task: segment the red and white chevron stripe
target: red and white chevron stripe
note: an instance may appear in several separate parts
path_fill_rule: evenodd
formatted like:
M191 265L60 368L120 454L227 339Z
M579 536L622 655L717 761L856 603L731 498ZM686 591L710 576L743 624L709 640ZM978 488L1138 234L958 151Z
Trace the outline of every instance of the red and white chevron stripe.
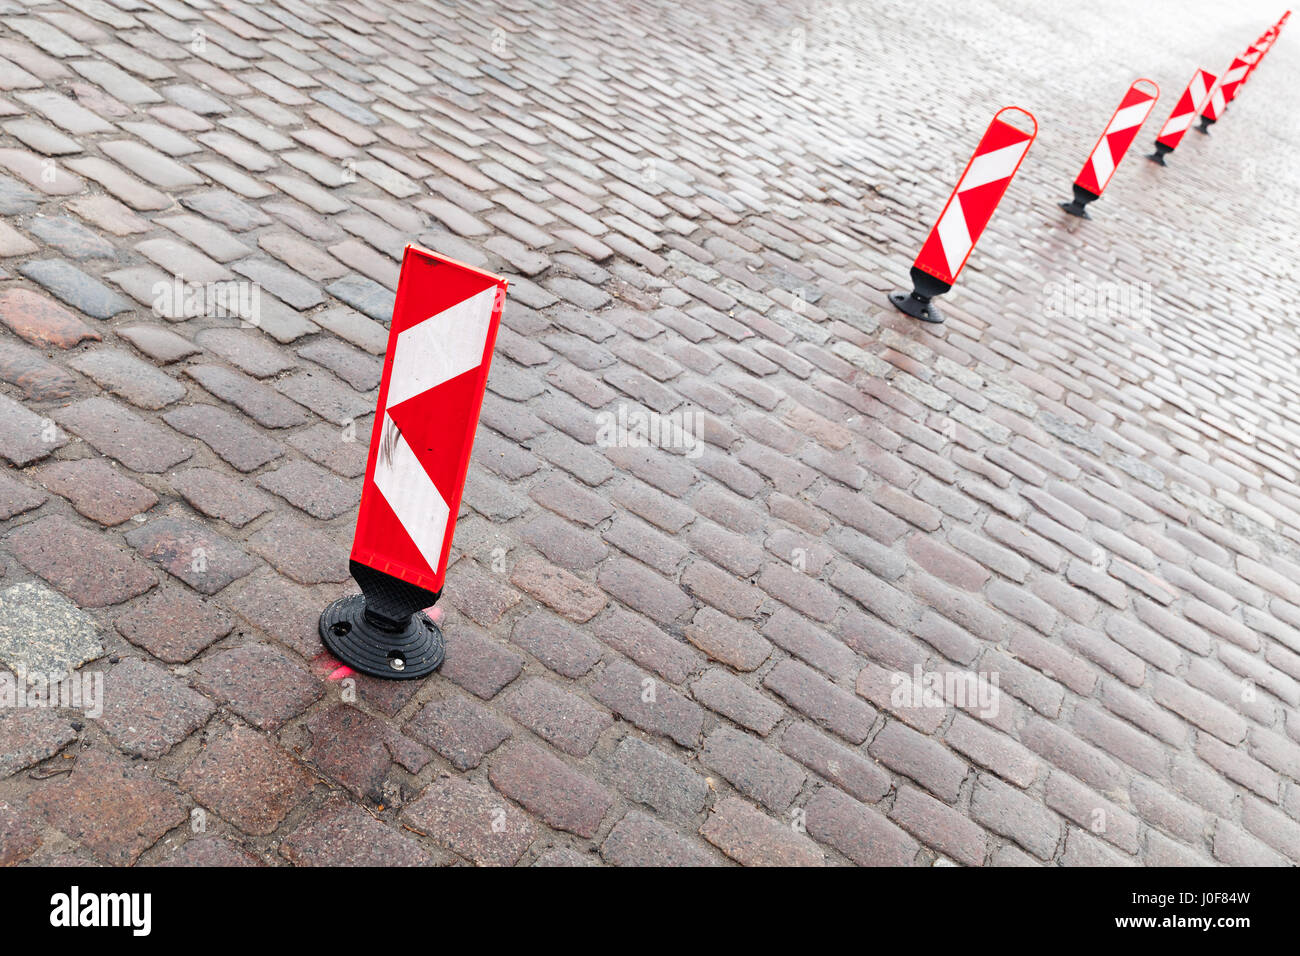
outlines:
M1255 73L1256 66L1260 65L1260 57L1264 56L1264 51L1257 46L1257 43L1252 43L1242 54L1242 59L1245 60L1245 77L1242 78L1242 84L1250 80L1252 73Z
M505 280L408 245L403 260L351 559L431 591L440 592L504 299Z
M1131 85L1093 149L1075 181L1078 186L1100 196L1154 106L1159 94L1159 86L1145 77L1136 81ZM1138 87L1144 82L1155 88L1153 93Z
M953 284L1019 167L1037 132L1037 122L1029 112L1018 107L1007 107L995 114L914 263L915 267L949 285ZM1033 133L1027 133L998 118L1009 109L1023 113L1034 123Z
M1165 145L1172 149L1176 148L1204 105L1217 79L1215 75L1199 68L1177 103L1157 137L1157 142Z
M1248 81L1255 68L1257 67L1264 54L1265 50L1261 40L1254 42L1241 56L1247 63L1247 68L1246 75L1242 82Z
M1244 80L1250 69L1250 64L1241 57L1236 57L1228 69L1220 80L1220 86L1222 90L1225 104L1230 103L1235 96L1240 85Z
M1202 117L1215 122L1221 116L1226 104L1224 92L1221 84L1216 84L1202 110Z
M1280 29L1280 25L1269 28L1252 46L1258 51L1247 71L1247 79L1259 65L1273 44Z

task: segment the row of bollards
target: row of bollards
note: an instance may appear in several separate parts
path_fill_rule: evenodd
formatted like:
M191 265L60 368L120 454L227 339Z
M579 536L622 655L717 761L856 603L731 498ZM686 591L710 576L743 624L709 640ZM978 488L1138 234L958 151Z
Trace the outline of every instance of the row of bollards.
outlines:
M441 594L506 289L505 279L407 245L399 278L349 568L362 593L340 598L325 609L318 624L322 641L345 666L372 676L408 679L426 676L443 663L445 649L441 632L428 612ZM913 292L891 294L890 301L904 313L927 322L944 321L932 300L950 290L1037 135L1037 120L1025 109L1007 106L995 114L911 268ZM1129 87L1075 181L1073 201L1061 205L1071 214L1090 219L1085 207L1100 197L1160 94L1155 82L1141 78ZM1215 121L1274 41L1289 12L1232 65L1217 87L1214 76L1199 70L1158 137L1155 159L1162 164L1202 109L1204 130ZM1019 114L1029 130L1002 118L1004 114Z
M1019 107L1004 107L994 117L910 269L913 291L890 293L889 301L903 313L926 322L940 323L944 319L932 300L950 290L1037 134L1037 122L1029 112ZM1287 12L1231 64L1221 78L1198 68L1156 138L1155 151L1147 157L1162 167L1200 114L1198 132L1205 133L1221 116L1277 39L1291 12ZM1059 204L1068 214L1090 220L1087 205L1099 199L1157 101L1161 91L1154 81L1143 78L1130 85L1072 185L1073 199ZM1029 118L1033 131L1020 129L999 118L1010 110Z

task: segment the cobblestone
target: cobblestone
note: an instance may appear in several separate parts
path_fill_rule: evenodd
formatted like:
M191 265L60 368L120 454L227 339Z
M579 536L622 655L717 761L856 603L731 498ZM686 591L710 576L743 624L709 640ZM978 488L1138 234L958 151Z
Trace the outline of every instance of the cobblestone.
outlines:
M305 797L313 781L305 769L286 752L253 730L237 724L226 729L208 743L207 747L195 757L180 777L180 785L200 802L251 835L264 835L273 832L293 807Z
M145 767L133 765L123 757L99 751L91 751L80 755L71 773L44 784L29 800L29 805L47 821L105 863L122 866L132 863L167 831L185 821L188 815L188 803L173 787L154 778Z
M24 525L9 536L8 543L11 551L24 565L70 597L80 606L93 608L111 606L143 593L155 585L157 580L144 563L119 544L106 540L60 516L50 514Z
M700 830L701 835L738 863L748 866L824 866L824 855L810 839L784 824L764 814L743 800L733 797L722 801Z
M43 486L50 491L67 499L83 515L106 526L118 525L137 515L147 513L159 500L156 494L100 459L82 459L75 461L58 461L42 467L37 473Z
M128 409L109 400L97 397L87 399L59 410L54 417L61 426L76 434L101 453L114 458L130 470L148 474L161 473L191 457L192 449L162 427L149 423Z
M359 808L341 800L334 800L303 822L288 835L280 847L281 854L293 864L301 866L427 866L439 861L409 838L371 816Z
M596 833L604 816L612 804L612 796L600 786L570 767L561 760L531 744L520 743L495 759L489 769L489 777L493 785L556 828L589 838Z

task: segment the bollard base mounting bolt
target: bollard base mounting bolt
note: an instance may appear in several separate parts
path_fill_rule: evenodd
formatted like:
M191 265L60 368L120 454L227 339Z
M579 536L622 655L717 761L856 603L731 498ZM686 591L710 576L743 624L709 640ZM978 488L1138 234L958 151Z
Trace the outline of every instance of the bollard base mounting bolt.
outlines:
M442 664L445 652L442 632L422 609L435 603L439 595L353 561L350 569L363 592L337 599L324 610L319 622L319 634L324 644L338 660L359 672L381 678L409 680L427 676Z

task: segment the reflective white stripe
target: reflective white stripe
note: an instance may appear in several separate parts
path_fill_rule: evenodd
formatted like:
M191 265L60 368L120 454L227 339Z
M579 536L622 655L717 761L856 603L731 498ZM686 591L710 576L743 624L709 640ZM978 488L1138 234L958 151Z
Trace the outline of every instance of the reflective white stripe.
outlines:
M1115 168L1109 145L1103 140L1094 151L1092 158L1093 171L1099 189L1104 188Z
M436 569L439 564L450 508L391 419L385 414L383 421L384 435L374 474L374 482L430 567Z
M950 275L955 276L973 245L964 216L961 210L958 193L952 200L937 226L941 246L948 264Z
M1010 178L1031 143L1030 139L1026 141L986 152L975 157L957 187L951 202L936 227L943 252L951 275L956 275L974 243L960 205L960 197L965 191Z
M1170 118L1162 129L1160 135L1162 137L1174 133L1186 130L1191 124L1196 115L1194 110Z
M387 407L391 407L474 368L481 364L496 291L493 286L401 332L397 339L387 399Z
M957 189L961 192L1011 176L1028 147L1028 141L983 153L974 159Z
M1134 104L1118 111L1107 128L1104 135L1108 135L1117 131L1140 125L1145 118L1151 107L1150 100Z

